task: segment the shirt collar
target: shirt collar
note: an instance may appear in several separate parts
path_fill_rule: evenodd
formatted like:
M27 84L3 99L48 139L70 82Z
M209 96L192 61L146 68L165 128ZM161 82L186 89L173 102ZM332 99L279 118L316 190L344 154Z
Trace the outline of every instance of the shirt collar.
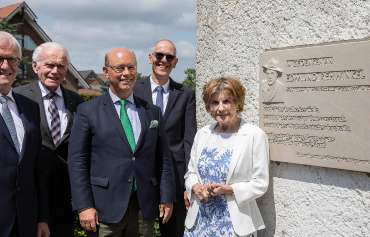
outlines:
M109 89L109 94L114 104L115 104L119 103L121 99L116 95L114 94L110 88ZM126 99L129 103L134 104L135 104L134 101L133 95L131 92L131 95Z
M13 96L12 89L10 89L7 95L4 95L11 100L13 102L15 102L15 100ZM0 96L5 96L1 94L0 94Z
M51 92L40 82L42 81L38 81L38 84L41 91L41 94L43 98L49 94ZM63 97L62 93L61 88L59 85L57 89L55 92L59 97Z
M155 82L154 81L152 78L152 76L150 76L151 89L152 93L153 93L157 86L161 86ZM164 84L162 86L164 90L164 93L167 93L169 88L169 84L170 80L169 80Z

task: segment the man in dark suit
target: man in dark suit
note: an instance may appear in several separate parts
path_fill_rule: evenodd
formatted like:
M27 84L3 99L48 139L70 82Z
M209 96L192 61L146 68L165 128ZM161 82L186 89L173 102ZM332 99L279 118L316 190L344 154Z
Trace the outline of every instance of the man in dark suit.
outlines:
M69 167L73 201L74 208L79 211L80 222L82 227L89 231L95 231L98 223L98 236L122 236L133 237L138 236L138 213L140 209L143 219L144 236L153 236L153 219L160 216L163 222L167 222L172 212L172 203L174 199L174 180L172 172L172 163L168 155L167 143L162 135L162 118L160 110L133 95L133 90L137 75L137 66L135 54L126 48L115 48L106 54L104 72L106 77L110 82L109 92L95 99L80 105L77 112L71 135L71 143L69 149Z
M163 237L182 237L183 235L186 210L184 203L184 175L186 171L190 155L191 148L196 131L195 106L195 95L193 90L184 87L170 78L170 73L177 63L176 50L174 43L169 40L160 40L155 44L153 52L149 54L149 61L152 65L152 72L149 79L139 80L135 87L135 94L149 103L154 104L162 109L164 129L169 145L171 155L174 160L176 181L176 201L174 204L174 212L172 217L169 222L160 226Z
M37 103L40 109L42 144L40 155L40 163L42 167L40 175L43 175L45 181L40 197L40 217L42 221L48 223L52 237L73 237L73 230L74 216L72 211L70 187L67 162L69 137L74 115L78 104L82 102L82 98L77 94L60 86L67 73L69 62L69 58L67 50L60 44L53 42L47 42L39 46L34 50L32 67L40 80L27 85L15 88L15 91L27 97Z
M15 81L18 64L21 58L21 50L20 46L15 38L6 32L0 31L0 141L0 208L1 212L0 217L0 237L21 237L38 236L47 237L49 233L47 224L43 223L37 224L38 218L37 207L38 207L36 178L38 157L41 141L39 126L40 121L37 104L28 99L23 96L13 92L11 88L12 83Z

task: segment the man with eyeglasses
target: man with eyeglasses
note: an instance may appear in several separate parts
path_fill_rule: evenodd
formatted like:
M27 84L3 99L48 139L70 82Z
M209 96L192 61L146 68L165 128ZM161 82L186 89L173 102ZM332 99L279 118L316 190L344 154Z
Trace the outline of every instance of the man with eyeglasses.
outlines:
M169 157L167 143L163 134L163 124L160 109L147 103L133 94L133 89L136 82L137 72L136 56L133 52L125 48L115 48L108 52L105 57L104 75L110 82L109 91L104 95L80 105L77 111L75 122L72 129L71 142L69 153L69 165L74 209L79 210L80 224L92 237L95 230L98 237L113 236L121 236L134 237L139 236L138 226L139 210L143 218L142 226L144 237L153 237L153 220L159 216L162 217L163 222L167 222L172 212L172 203L175 197L174 190L174 180L172 172L172 161Z
M48 226L44 223L38 223L38 205L37 192L39 188L37 180L38 174L40 170L38 164L38 157L41 144L41 138L39 126L40 121L38 105L27 98L14 92L11 87L16 78L17 68L22 56L20 46L16 39L8 33L0 31L0 149L0 208L1 212L0 217L0 236L21 237L27 237L32 236L45 237L49 236Z
M84 100L76 93L63 87L62 84L65 79L68 70L69 60L68 51L60 44L53 42L48 42L40 45L35 49L32 58L32 67L39 80L24 86L15 88L15 91L29 98L39 105L41 122L40 126L42 138L42 145L40 153L40 162L42 166L40 173L45 181L40 197L40 205L42 206L40 214L41 221L48 223L52 237L73 237L75 215L72 210L70 187L67 162L70 132L73 121L73 116L76 111L77 106Z
M163 237L172 237L183 236L185 218L186 214L185 200L187 201L184 185L184 177L190 156L190 151L196 131L195 106L195 95L194 91L181 85L173 80L169 75L178 62L176 55L176 48L173 42L166 39L164 39L157 42L149 56L149 61L152 66L152 73L148 79L139 80L135 88L135 94L151 104L158 106L162 112L165 132L169 145L171 156L174 161L175 166L176 190L176 201L174 204L174 213L168 223L161 223L160 226L161 233Z

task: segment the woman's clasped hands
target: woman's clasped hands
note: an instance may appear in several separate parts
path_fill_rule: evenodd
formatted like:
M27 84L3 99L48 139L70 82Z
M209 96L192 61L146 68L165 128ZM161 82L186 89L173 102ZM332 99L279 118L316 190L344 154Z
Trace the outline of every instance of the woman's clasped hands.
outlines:
M208 202L209 198L216 197L222 195L224 195L233 194L233 190L231 186L226 184L213 183L207 184L198 184L200 183L193 185L192 190L194 194L199 200L203 202Z

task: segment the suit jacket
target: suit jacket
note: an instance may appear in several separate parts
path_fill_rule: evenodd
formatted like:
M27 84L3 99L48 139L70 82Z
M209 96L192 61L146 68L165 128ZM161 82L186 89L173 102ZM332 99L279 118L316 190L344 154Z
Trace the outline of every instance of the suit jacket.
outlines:
M62 223L67 221L69 222L73 221L71 202L71 196L67 162L70 131L72 126L74 113L76 112L77 107L83 100L79 95L71 91L61 87L68 120L67 126L60 143L56 146L54 145L48 125L41 91L37 81L14 89L15 91L25 96L38 104L40 109L40 117L41 119L40 126L42 138L42 145L40 155L41 174L45 182L42 185L40 196L40 221L45 221L52 225L55 222Z
M226 184L231 185L234 195L226 195L227 203L233 228L236 234L242 236L246 236L258 230L266 228L255 200L267 191L269 180L269 152L267 136L260 128L242 122L238 132L233 135L236 142L232 145L233 155L230 163L226 180ZM216 124L212 124L204 127L197 132L191 153L191 157L185 178L187 193L189 194L191 203L188 211L185 223L186 227L190 229L195 223L199 208L200 202L192 192L192 186L198 183L203 183L198 170L198 162L204 148L210 145L209 142L211 136L215 136L213 131Z
M18 229L20 233L20 237L36 236L37 220L37 197L36 172L38 157L41 141L39 125L40 121L39 114L39 110L37 104L20 95L13 92L13 94L25 132L20 159L10 135L2 116L0 116L0 145L1 149L0 156L0 208L1 212L0 217L0 236L10 236L10 232L16 220Z
M158 203L172 202L174 198L174 184L171 160L168 155L165 138L162 134L162 120L160 110L138 98L134 97L141 125L141 132L135 152L132 152L124 132L118 115L115 109L110 95L107 93L79 106L72 129L71 142L69 149L69 169L74 209L80 210L92 207L97 209L100 221L104 223L116 223L122 220L127 208L131 194L133 178L136 179L138 200L144 219L153 219L158 216Z
M195 115L196 111L195 100L195 95L194 91L170 79L169 86L169 97L165 112L163 116L163 121L165 133L169 144L171 155L175 162L177 176L176 181L176 189L181 200L178 201L183 201L182 197L184 189L184 177L187 165L190 157L190 153L196 131L196 122ZM151 104L153 104L151 86L149 78L141 80L138 80L135 87L134 94Z

